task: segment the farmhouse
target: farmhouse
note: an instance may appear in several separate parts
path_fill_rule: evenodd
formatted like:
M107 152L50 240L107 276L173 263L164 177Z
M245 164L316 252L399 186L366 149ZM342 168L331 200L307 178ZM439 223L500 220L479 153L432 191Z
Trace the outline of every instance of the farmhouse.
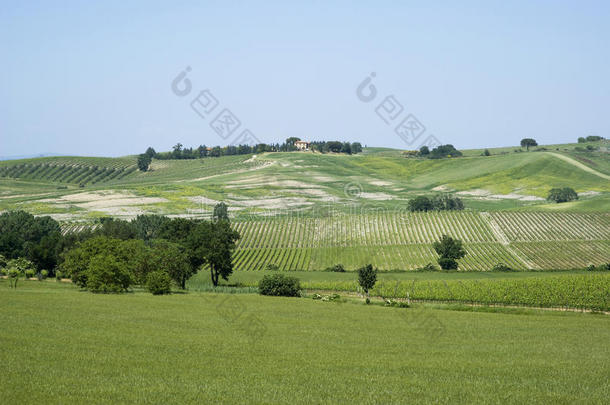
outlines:
M300 141L295 141L294 144L297 149L302 151L306 151L309 150L310 142L304 141L298 140Z

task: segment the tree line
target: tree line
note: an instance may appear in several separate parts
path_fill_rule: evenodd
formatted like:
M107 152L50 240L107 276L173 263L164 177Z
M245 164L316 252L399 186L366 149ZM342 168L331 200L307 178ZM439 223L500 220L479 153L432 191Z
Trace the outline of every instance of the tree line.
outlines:
M189 278L205 267L209 268L212 283L216 286L221 278L227 280L233 271L232 256L239 233L231 228L225 203L216 205L212 220L199 220L150 215L141 215L131 221L108 218L102 219L99 228L62 235L59 224L50 217L35 217L23 211L13 211L0 214L0 256L10 270L18 270L25 275L25 270L37 271L40 275L43 270L49 275L68 277L80 287L97 292L120 292L128 290L132 285L148 286L153 293L151 286L162 287L160 292L169 292L172 282L184 289Z
M172 151L162 152L156 152L154 148L148 147L146 151L138 156L138 168L142 171L146 171L153 159L164 160L197 159L212 157L252 154L270 152L289 152L298 150L294 143L301 140L299 137L291 137L286 139L284 143L269 144L261 143L252 146L244 144L242 145L234 145L209 147L205 145L201 145L196 148L185 148L183 144L179 143L173 146ZM310 150L316 151L322 153L335 153L356 154L362 152L362 145L358 141L353 143L336 141L316 141L310 143Z

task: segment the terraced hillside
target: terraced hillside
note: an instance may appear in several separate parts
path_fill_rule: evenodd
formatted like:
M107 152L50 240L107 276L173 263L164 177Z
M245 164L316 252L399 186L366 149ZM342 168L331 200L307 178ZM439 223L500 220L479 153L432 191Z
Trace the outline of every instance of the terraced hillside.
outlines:
M444 233L464 240L468 254L460 263L462 270L487 270L499 263L504 263L516 269L544 269L575 268L610 262L610 214L544 213L496 212L491 214L471 212L420 213L385 212L368 215L351 215L339 214L323 218L289 217L252 221L236 222L236 227L241 235L234 261L238 270L259 270L273 268L284 270L321 270L339 262L351 270L370 262L383 270L416 268L435 261L436 257L431 244Z
M154 213L185 216L200 216L210 212L216 203L223 201L229 205L233 216L273 215L279 210L293 210L315 217L330 204L334 210L348 213L355 208L361 211L404 209L408 200L420 194L453 193L464 199L467 208L477 211L493 211L510 209L593 212L610 211L610 184L605 173L610 158L600 147L596 152L575 152L570 147L518 153L492 149L492 156L480 156L480 151L468 151L463 158L434 160L401 157L401 150L368 148L361 154L351 156L302 152L231 156L191 160L153 160L150 171L142 172L135 169L136 157L103 158L54 157L0 162L0 211L17 207L38 214L54 215L63 220L86 220L110 213L115 216L131 218L139 213ZM552 187L573 187L580 195L580 200L564 204L549 204L544 199ZM113 194L120 194L128 204L122 209L116 205L121 199L113 197L113 210L108 211L102 202ZM100 200L83 207L79 192L91 197L97 195Z
M7 178L36 181L40 182L67 183L83 185L92 185L127 179L136 172L135 159L125 158L98 158L76 157L54 157L48 158L28 159L16 162L12 161L0 162L0 178Z

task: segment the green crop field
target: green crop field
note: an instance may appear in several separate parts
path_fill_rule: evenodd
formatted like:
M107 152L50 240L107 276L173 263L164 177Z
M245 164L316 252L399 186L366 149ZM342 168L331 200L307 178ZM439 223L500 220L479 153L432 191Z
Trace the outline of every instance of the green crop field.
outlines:
M231 295L196 293L157 297L148 294L100 295L80 292L72 286L53 282L26 282L16 290L7 290L5 281L0 280L0 339L2 346L0 353L0 398L3 403L247 403L346 403L358 398L358 403L456 403L607 403L608 396L610 318L602 315L523 310L492 312L454 311L421 305L406 309L348 303L327 303L308 299L263 297L249 294Z
M0 162L0 210L22 209L38 215L50 215L63 223L64 233L92 226L98 217L109 216L128 219L146 213L207 219L215 203L227 203L236 228L242 236L233 261L238 270L262 270L272 267L290 271L320 270L340 262L351 270L370 262L382 270L413 269L437 260L431 244L444 233L463 240L468 254L461 262L462 270L487 270L501 262L515 269L581 268L591 264L598 265L610 261L610 182L607 178L608 155L602 149L582 152L582 144L546 145L546 150L514 153L515 148L490 149L492 156L481 156L482 150L465 151L464 158L432 160L403 158L399 149L368 148L361 154L352 156L314 153L271 153L190 160L153 160L150 172L136 171L135 157L108 158L55 157ZM415 195L450 192L461 197L466 207L465 212L408 213L407 202ZM572 187L581 194L580 200L561 204L549 204L544 198L550 187ZM603 149L605 143L590 144Z
M337 214L322 218L292 217L268 218L264 220L236 222L235 227L241 235L234 260L236 268L242 270L262 270L274 265L281 270L319 270L340 263L351 270L370 262L382 270L413 269L435 261L436 256L431 244L444 233L464 241L468 255L460 262L463 270L490 270L495 264L504 263L515 269L565 269L582 267L610 262L610 214L598 214L527 212L495 212L490 214L471 212L443 212L411 213L378 212L374 214L356 215Z

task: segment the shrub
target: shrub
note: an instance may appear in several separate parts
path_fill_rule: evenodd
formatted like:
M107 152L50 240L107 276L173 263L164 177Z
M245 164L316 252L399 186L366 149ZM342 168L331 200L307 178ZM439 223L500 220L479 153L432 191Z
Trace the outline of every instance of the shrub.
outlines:
M492 269L492 271L504 272L508 272L513 271L513 269L507 265L503 263L499 263L495 265L494 265Z
M154 295L158 295L169 294L171 291L171 286L172 280L168 273L164 271L154 271L149 273L147 277L146 286L147 290Z
M266 266L266 270L273 271L275 271L279 270L279 266L273 263L268 263Z
M336 265L326 268L325 271L330 272L344 272L346 271L343 265L341 264L336 264Z
M452 258L446 257L440 257L438 260L439 266L444 270L455 270L458 268L458 264L456 260Z
M567 202L578 199L578 195L573 189L569 187L563 188L554 188L550 190L546 200L553 201L559 203Z
M25 274L26 278L29 278L27 279L34 277L35 273L36 272L32 269L27 269L26 271L25 269Z
M485 149L483 153L483 156L490 156L491 154L489 150L487 149Z
M265 275L260 281L258 286L260 295L278 296L295 297L300 295L300 283L299 279L281 274L274 274L272 275Z
M111 293L119 293L127 290L132 282L131 276L124 263L118 261L112 256L108 254L99 254L91 259L86 271L87 281L86 288L92 292Z
M321 301L330 302L337 302L341 300L341 296L338 294L335 293L321 297Z
M439 269L434 265L435 264L429 263L425 265L425 266L417 268L415 271L436 271Z
M377 269L374 269L370 263L365 266L361 267L358 271L358 282L359 284L367 295L368 297L369 290L373 288L377 280Z
M57 281L61 281L62 277L63 277L63 273L61 271L57 270L56 269L55 276L55 277Z
M384 303L384 306L392 307L405 308L409 308L410 306L407 302L399 301L392 299L386 299Z

